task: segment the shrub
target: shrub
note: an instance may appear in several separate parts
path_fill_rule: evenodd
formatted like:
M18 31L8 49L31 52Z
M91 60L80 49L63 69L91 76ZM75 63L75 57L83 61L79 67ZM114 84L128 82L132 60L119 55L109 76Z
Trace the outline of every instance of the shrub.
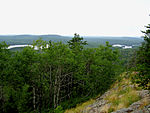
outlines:
M57 106L57 107L54 111L54 113L64 113L64 111L62 107L61 106Z

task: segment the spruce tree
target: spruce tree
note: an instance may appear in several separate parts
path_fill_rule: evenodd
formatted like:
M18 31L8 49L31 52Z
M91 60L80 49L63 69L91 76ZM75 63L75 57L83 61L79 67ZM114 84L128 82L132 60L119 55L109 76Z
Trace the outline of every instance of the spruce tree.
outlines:
M145 89L150 89L150 23L147 27L146 25L146 31L141 31L145 34L144 38L144 42L143 42L141 47L139 47L139 50L137 52L137 63L136 68L139 73L138 74L135 78L136 78L135 80L139 85L140 86L141 86Z
M73 40L68 41L69 47L69 48L74 50L74 49L78 50L82 50L83 49L83 45L87 45L87 41L83 41L83 37L80 37L80 35L75 33L73 38L71 39Z

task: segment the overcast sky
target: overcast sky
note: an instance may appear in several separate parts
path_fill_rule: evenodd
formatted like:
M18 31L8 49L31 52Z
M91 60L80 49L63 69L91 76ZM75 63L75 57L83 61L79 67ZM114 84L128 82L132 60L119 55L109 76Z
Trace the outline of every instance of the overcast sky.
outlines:
M144 30L144 25L150 24L150 0L0 0L0 35L11 34L51 34L66 35L70 36L76 33L80 34L82 36L140 36L143 34L139 31Z

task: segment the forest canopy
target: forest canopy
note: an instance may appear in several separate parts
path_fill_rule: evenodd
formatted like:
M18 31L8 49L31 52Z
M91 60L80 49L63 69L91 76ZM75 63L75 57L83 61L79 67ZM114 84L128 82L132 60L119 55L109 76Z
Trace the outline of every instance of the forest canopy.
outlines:
M22 51L12 52L7 49L7 43L0 43L0 110L3 113L16 112L14 113L31 112L55 112L59 109L63 110L68 108L75 107L77 104L97 95L104 93L117 78L117 77L122 71L119 51L116 49L112 49L111 45L107 42L105 46L101 45L96 48L83 48L88 43L82 40L84 39L77 34L75 34L73 38L66 44L60 42L44 41L40 39L33 42L33 47L25 47ZM34 46L38 46L38 50L34 50Z

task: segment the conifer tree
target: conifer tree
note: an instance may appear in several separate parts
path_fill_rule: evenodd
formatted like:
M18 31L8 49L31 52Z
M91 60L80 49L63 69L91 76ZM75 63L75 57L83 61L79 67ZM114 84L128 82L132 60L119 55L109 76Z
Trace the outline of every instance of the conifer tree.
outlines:
M136 68L138 72L139 70L139 74L137 76L136 74L136 78L135 80L139 85L140 86L141 86L145 89L150 89L150 23L147 27L146 25L146 31L141 31L145 34L144 39L144 43L143 41L142 45L137 52L137 63Z
M83 49L83 45L87 45L87 41L83 41L83 37L80 37L80 35L76 33L75 33L73 38L71 39L73 40L68 41L68 42L70 49L74 49L81 50Z

